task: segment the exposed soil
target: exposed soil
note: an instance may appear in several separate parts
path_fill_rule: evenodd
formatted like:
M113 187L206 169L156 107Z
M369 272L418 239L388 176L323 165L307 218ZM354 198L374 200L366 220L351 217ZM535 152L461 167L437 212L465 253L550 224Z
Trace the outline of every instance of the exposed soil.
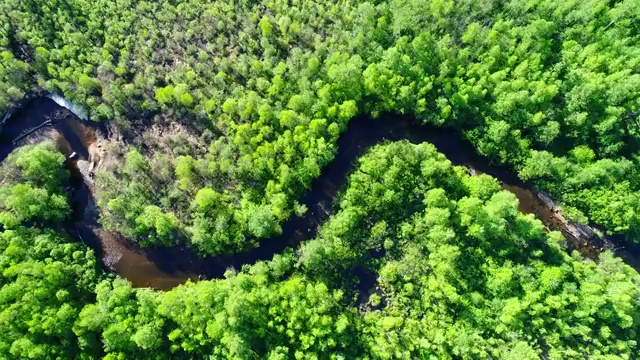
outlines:
M454 164L466 166L472 174L486 173L500 180L504 189L513 192L520 201L520 210L525 213L532 213L543 222L548 229L563 231L570 251L576 249L586 257L596 260L601 250L610 249L636 269L640 271L640 246L630 245L626 250L621 242L600 235L591 227L573 224L564 218L559 209L549 197L525 184L505 168L492 165L476 153L473 147L454 130L416 124L409 117L389 115L378 119L359 117L351 121L348 128L338 141L338 152L334 160L323 169L321 176L313 181L311 188L299 201L310 209L301 217L294 216L283 224L283 235L261 241L259 248L237 255L201 258L189 249L180 247L143 249L116 233L104 230L98 222L99 213L92 193L93 171L101 166L108 154L109 142L106 129L98 124L81 120L52 100L42 97L30 101L4 124L0 132L0 162L18 146L48 138L53 139L63 153L69 157L67 164L72 173L72 201L74 213L66 227L69 234L93 248L104 267L131 281L134 286L158 289L170 289L189 280L222 277L227 270L239 270L245 265L268 259L290 247L295 249L301 241L314 238L320 225L326 221L333 212L332 203L352 170L357 159L371 147L383 141L407 140L413 143L430 142ZM360 285L364 288L369 288L368 282L375 282L375 278L365 277Z

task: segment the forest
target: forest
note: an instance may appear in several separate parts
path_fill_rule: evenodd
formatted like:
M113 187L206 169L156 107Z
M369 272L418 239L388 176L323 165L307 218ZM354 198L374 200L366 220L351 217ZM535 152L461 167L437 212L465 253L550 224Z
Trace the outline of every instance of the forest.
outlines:
M21 106L21 101L47 92L60 95L87 110L90 119L109 127L108 161L103 161L92 179L101 225L143 247L183 247L204 256L242 254L283 233L283 223L310 210L300 199L337 155L339 139L355 116L366 116L372 124L384 115L409 117L419 124L456 130L491 164L513 172L520 180L546 193L562 206L562 215L575 224L595 226L632 247L640 238L640 1L406 0L351 1L301 0L5 0L0 3L0 118ZM640 278L635 270L608 250L595 261L568 249L563 234L546 228L536 216L521 214L516 196L502 189L499 179L454 165L431 144L383 141L360 156L332 204L333 211L314 236L268 260L228 271L223 278L187 282L168 291L139 288L101 266L96 254L70 232L72 185L66 158L50 140L17 148L0 166L0 359L435 359L634 359L640 357Z

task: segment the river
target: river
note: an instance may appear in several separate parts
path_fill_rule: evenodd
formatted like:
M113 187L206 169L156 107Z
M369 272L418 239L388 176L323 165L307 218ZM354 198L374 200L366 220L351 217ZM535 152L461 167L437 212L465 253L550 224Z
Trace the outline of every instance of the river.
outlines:
M586 257L596 260L601 250L610 249L636 269L640 271L640 248L632 244L626 250L623 243L606 237L598 240L590 227L573 225L564 219L553 202L543 194L534 190L505 168L489 164L486 159L477 154L472 145L463 139L457 131L416 124L409 116L388 115L375 119L362 116L354 118L338 141L338 151L334 160L323 169L321 176L313 181L310 189L299 201L308 207L308 211L301 217L294 216L283 224L282 236L262 240L259 247L241 254L201 258L189 249L180 247L143 249L116 233L104 230L97 221L98 213L88 180L86 166L91 166L99 139L107 137L107 130L104 126L79 118L56 101L46 97L38 97L26 103L7 120L0 133L0 162L18 146L51 138L68 157L75 152L74 158L68 158L67 165L72 174L72 203L74 210L72 219L65 225L68 233L79 241L83 241L93 249L104 267L131 281L134 286L166 290L190 280L222 277L228 269L240 270L243 265L271 259L273 255L298 246L302 241L314 238L318 229L333 213L332 204L339 190L345 183L357 159L371 147L381 142L407 140L412 143L430 142L454 164L465 166L474 174L486 173L500 180L504 189L513 192L520 201L520 210L524 213L532 213L543 222L548 229L562 231L567 240L568 250L578 250ZM35 128L39 129L17 141L13 141ZM38 127L46 122L51 125Z

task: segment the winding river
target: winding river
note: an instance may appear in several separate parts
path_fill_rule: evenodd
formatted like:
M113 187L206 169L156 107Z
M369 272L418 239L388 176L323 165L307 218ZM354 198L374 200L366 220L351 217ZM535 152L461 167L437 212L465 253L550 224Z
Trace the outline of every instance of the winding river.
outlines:
M87 120L80 110L62 98L51 95L47 97L38 97L26 102L0 125L0 162L18 146L41 141L46 138L53 139L63 153L68 156L67 165L72 174L72 201L74 212L71 220L65 226L69 235L93 248L104 267L131 281L134 286L166 290L190 280L221 277L229 269L240 270L244 265L270 259L287 248L296 248L302 241L314 238L318 229L333 213L332 203L338 191L345 183L357 159L371 147L383 141L407 140L412 143L430 142L454 164L465 166L474 174L486 173L500 180L504 189L513 192L520 201L520 210L525 213L532 213L550 229L562 231L565 236L569 250L579 250L585 257L596 259L601 250L610 249L640 272L640 247L623 243L607 237L596 236L592 227L573 225L563 218L553 201L544 194L536 191L505 168L492 165L476 153L473 147L454 130L416 124L409 116L388 115L375 120L363 116L353 119L338 141L338 152L334 160L324 168L320 177L314 180L310 189L299 201L310 209L301 217L294 216L283 224L282 235L261 241L260 247L237 255L200 258L193 251L182 247L160 248L141 248L116 233L104 230L97 221L98 213L87 176L96 147L100 147L99 140L108 136L105 126Z

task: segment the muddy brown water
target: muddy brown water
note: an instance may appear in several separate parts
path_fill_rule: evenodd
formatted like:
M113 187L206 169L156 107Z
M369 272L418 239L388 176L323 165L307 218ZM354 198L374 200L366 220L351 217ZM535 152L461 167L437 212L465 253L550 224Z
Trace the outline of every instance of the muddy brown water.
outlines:
M586 257L595 259L603 249L612 249L636 270L640 269L640 248L635 245L625 249L622 243L607 238L595 239L590 229L585 232L572 226L560 214L553 203L524 183L513 173L502 167L489 164L486 159L477 154L473 146L461 137L459 131L415 124L409 117L389 115L376 119L361 117L354 118L338 141L338 151L333 161L324 168L320 177L314 180L309 190L299 201L309 209L302 217L294 216L282 226L282 235L262 241L256 249L240 254L202 258L186 247L142 248L118 234L104 230L97 221L98 213L92 193L78 169L78 160L90 160L89 148L99 136L106 136L106 129L94 123L82 121L49 98L37 98L27 103L4 124L0 132L0 162L18 146L31 142L36 142L46 137L53 139L66 156L74 152L78 155L66 163L72 173L72 202L74 209L73 220L66 224L68 234L93 248L104 267L131 281L134 286L166 290L191 280L222 277L227 270L239 270L245 265L269 259L289 248L295 249L302 241L314 238L320 225L328 219L334 210L332 205L358 158L374 145L386 141L407 140L412 143L430 142L454 164L468 167L472 173L486 173L500 180L504 189L514 193L520 201L520 211L533 214L543 222L548 229L563 231L569 250L578 250ZM48 121L52 122L52 126L44 126L17 142L13 140Z

